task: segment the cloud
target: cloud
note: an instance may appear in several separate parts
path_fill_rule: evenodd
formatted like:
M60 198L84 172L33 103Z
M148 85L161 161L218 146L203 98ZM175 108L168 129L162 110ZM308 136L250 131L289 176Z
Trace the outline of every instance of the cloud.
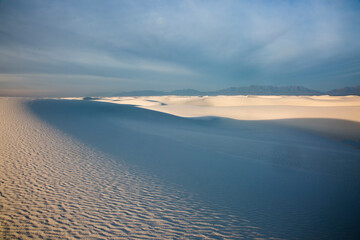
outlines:
M320 89L329 85L333 87L356 84L359 78L358 69L354 68L353 64L360 61L360 3L356 1L230 1L193 1L91 1L4 1L0 3L0 54L0 74L47 74L49 79L54 78L60 86L63 81L56 76L63 75L75 75L138 80L122 82L122 89L144 89L147 85L154 89L173 89L177 87L197 87L201 89L256 84L280 84L303 85ZM94 89L98 87L95 82L91 83ZM26 84L30 86L33 82L29 80ZM317 80L319 74L324 77ZM328 65L337 66L329 69Z
M141 81L134 79L127 79L114 77L110 77L87 75L51 74L31 74L27 73L25 74L0 74L0 96L4 96L8 95L15 96L20 96L21 94L17 93L17 89L26 96L82 96L88 93L96 94L101 93L110 93L109 89L114 88L121 89L121 85L131 82L134 83L141 84Z

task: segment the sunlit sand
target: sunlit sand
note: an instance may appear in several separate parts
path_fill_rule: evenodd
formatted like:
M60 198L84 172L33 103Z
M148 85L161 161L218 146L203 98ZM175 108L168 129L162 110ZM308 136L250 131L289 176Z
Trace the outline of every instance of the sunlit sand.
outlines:
M210 116L223 117L241 120L279 120L283 119L291 121L282 121L282 124L290 125L335 137L344 138L348 138L354 140L360 140L360 129L356 127L360 120L360 96L329 96L324 96L202 96L204 97L170 96L136 97L124 97L102 98L96 101L117 103L118 104L131 104L143 108L167 113L183 117L203 117ZM335 120L346 120L344 121L333 121Z
M153 110L164 112L183 117L194 117L211 116L226 117L241 120L261 120L278 119L301 118L326 118L339 119L360 122L360 96L205 96L201 97L161 96L156 96L152 97L123 97L103 98L97 101L111 102L121 104L130 104Z

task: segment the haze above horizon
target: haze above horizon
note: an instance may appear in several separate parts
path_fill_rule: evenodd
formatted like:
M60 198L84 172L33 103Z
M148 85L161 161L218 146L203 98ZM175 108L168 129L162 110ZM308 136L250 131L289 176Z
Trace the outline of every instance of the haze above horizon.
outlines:
M63 96L88 95L97 92L117 92L150 89L165 91L188 88L211 91L231 86L268 85L282 86L289 85L298 85L322 91L349 86L359 85L360 81L360 2L355 0L333 1L179 1L16 1L0 1L0 96Z

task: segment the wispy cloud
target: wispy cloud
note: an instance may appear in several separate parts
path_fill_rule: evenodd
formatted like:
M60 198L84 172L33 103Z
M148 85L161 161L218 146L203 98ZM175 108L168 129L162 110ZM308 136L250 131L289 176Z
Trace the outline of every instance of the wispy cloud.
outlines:
M352 63L360 61L360 3L356 1L252 1L188 1L34 1L0 1L0 74L47 74L51 86L55 82L69 86L72 84L61 79L57 76L91 76L100 78L130 79L130 81L119 81L115 86L124 89L172 89L182 87L212 88L264 83L269 84L296 84L321 89L358 83L360 76ZM93 81L86 87L95 89L99 86ZM28 80L24 86L31 86L34 80ZM329 78L318 79L319 74Z

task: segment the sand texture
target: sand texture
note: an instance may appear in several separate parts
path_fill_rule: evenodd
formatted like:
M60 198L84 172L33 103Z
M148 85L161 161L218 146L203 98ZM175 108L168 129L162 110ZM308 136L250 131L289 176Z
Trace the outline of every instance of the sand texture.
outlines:
M248 236L255 237L263 236L245 220L214 211L188 193L164 184L158 179L123 164L118 158L116 162L111 158L93 150L46 124L37 118L26 109L22 100L0 99L0 130L1 134L0 167L0 239L130 239L219 238Z
M296 119L246 121L217 117L186 118L129 105L89 101L59 100L28 100L3 97L0 101L0 238L9 239L244 239L359 239L358 221L360 214L360 151L355 146L323 134L327 128L319 132L303 124L340 126L338 137L346 125L353 134L359 132L359 122L340 119Z

